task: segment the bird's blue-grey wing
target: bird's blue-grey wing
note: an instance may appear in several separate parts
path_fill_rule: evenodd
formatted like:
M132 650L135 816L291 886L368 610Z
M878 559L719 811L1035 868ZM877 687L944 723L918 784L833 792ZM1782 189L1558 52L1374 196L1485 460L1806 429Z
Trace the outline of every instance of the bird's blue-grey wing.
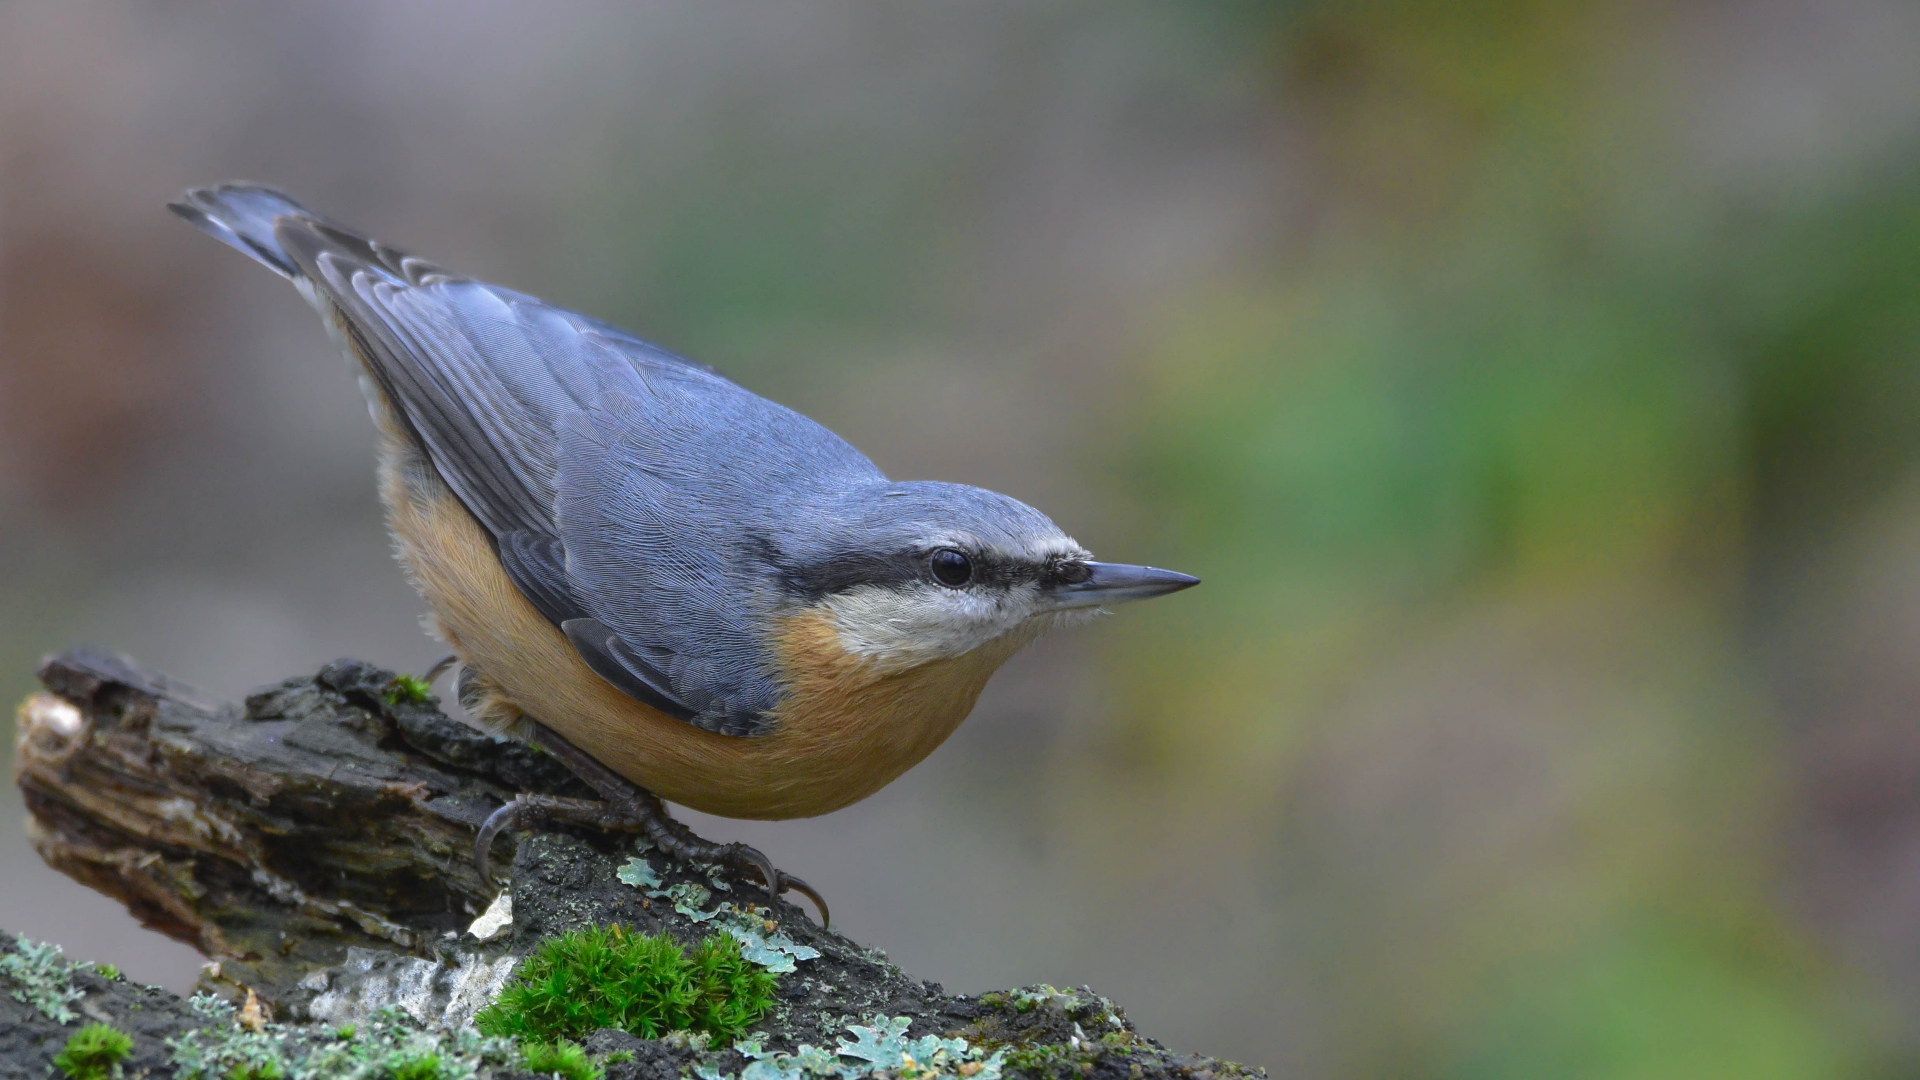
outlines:
M520 530L552 537L553 436L561 417L595 395L597 371L567 338L574 335L555 311L479 283L450 276L430 263L309 218L281 218L274 238L340 313L345 333L451 488L495 538Z
M851 446L810 420L696 369L649 372L642 393L611 391L569 420L560 433L556 507L575 591L599 619L667 675L703 727L733 735L762 732L779 697L777 673L767 669L766 617L785 600L768 560L796 522L831 532L831 507L851 485L884 482L884 476Z
M779 695L765 661L759 599L768 585L754 569L766 535L753 524L769 520L778 507L850 478L884 479L859 452L814 422L614 328L503 289L448 274L431 264L308 218L280 218L277 243L341 312L346 332L449 486L494 539L503 566L523 595L567 636L589 667L631 696L709 730L741 735L759 733Z

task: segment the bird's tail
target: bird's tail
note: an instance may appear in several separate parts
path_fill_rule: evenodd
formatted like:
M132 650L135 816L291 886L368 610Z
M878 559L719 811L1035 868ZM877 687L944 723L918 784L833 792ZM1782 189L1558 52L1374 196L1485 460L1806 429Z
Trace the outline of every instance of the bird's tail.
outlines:
M177 202L169 203L170 209L213 237L255 259L291 281L301 275L297 265L281 246L275 235L276 222L283 217L324 220L278 190L262 185L245 182L228 182L211 187L191 189Z

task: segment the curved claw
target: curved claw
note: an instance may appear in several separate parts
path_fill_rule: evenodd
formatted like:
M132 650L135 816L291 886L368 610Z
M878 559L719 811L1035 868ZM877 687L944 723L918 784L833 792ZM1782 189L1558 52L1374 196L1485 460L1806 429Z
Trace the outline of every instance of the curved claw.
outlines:
M517 824L530 824L532 820L564 820L600 828L638 829L667 854L677 859L751 866L764 882L773 908L777 909L780 896L791 889L811 898L824 928L830 925L828 906L818 892L801 879L780 872L765 854L743 843L717 845L696 836L686 826L670 817L657 796L631 783L545 726L534 722L528 742L553 756L600 793L603 801L595 803L569 798L521 795L489 815L476 838L475 860L483 880L491 882L490 847L500 831Z
M780 873L773 865L768 857L758 850L745 844L731 844L725 853L730 861L751 866L761 877L766 886L770 899L777 904L780 891Z
M434 683L445 673L459 662L459 657L455 654L450 653L442 657L429 668L422 677L422 681L430 686Z
M821 917L820 922L823 928L829 925L828 907L820 894L804 881L777 869L766 855L753 847L743 844L732 844L722 853L728 861L752 867L760 876L766 885L772 907L777 909L780 896L790 890L798 891L812 900Z
M480 828L475 841L474 856L479 875L483 883L491 883L491 848L498 835L517 821L523 806L523 798L516 797L491 813Z
M830 916L827 904L819 893L803 880L783 872L778 872L780 880L780 892L784 893L790 889L806 896L812 901L820 916L820 924L823 929L830 928Z

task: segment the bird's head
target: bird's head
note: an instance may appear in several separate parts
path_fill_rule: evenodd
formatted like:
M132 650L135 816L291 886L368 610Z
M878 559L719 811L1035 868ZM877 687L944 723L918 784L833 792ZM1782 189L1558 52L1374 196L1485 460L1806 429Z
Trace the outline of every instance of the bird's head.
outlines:
M901 670L962 655L1010 634L1026 640L1058 624L1095 613L1106 605L1167 594L1198 584L1198 578L1150 567L1099 562L1042 513L1008 496L969 486L932 482L890 482L846 495L827 513L814 519L808 540L784 559L787 588L830 616L842 649L885 670Z

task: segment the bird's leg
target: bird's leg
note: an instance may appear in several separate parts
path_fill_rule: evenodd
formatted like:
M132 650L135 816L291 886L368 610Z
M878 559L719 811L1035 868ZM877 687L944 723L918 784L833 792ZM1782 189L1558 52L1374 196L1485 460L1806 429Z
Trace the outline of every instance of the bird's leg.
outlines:
M483 881L492 881L491 850L493 842L501 832L509 828L529 828L545 822L554 821L587 826L607 831L640 831L641 825L607 803L599 801L523 793L490 814L479 831L474 852L478 871Z
M530 721L527 741L556 759L602 796L603 802L522 794L490 815L476 839L476 860L483 880L490 880L490 850L493 840L506 828L546 821L562 821L599 828L640 831L670 857L681 860L751 867L763 878L773 899L792 889L812 899L825 927L830 919L824 898L804 881L778 870L761 851L741 843L718 844L696 836L687 826L671 817L659 797L627 780L544 725Z

